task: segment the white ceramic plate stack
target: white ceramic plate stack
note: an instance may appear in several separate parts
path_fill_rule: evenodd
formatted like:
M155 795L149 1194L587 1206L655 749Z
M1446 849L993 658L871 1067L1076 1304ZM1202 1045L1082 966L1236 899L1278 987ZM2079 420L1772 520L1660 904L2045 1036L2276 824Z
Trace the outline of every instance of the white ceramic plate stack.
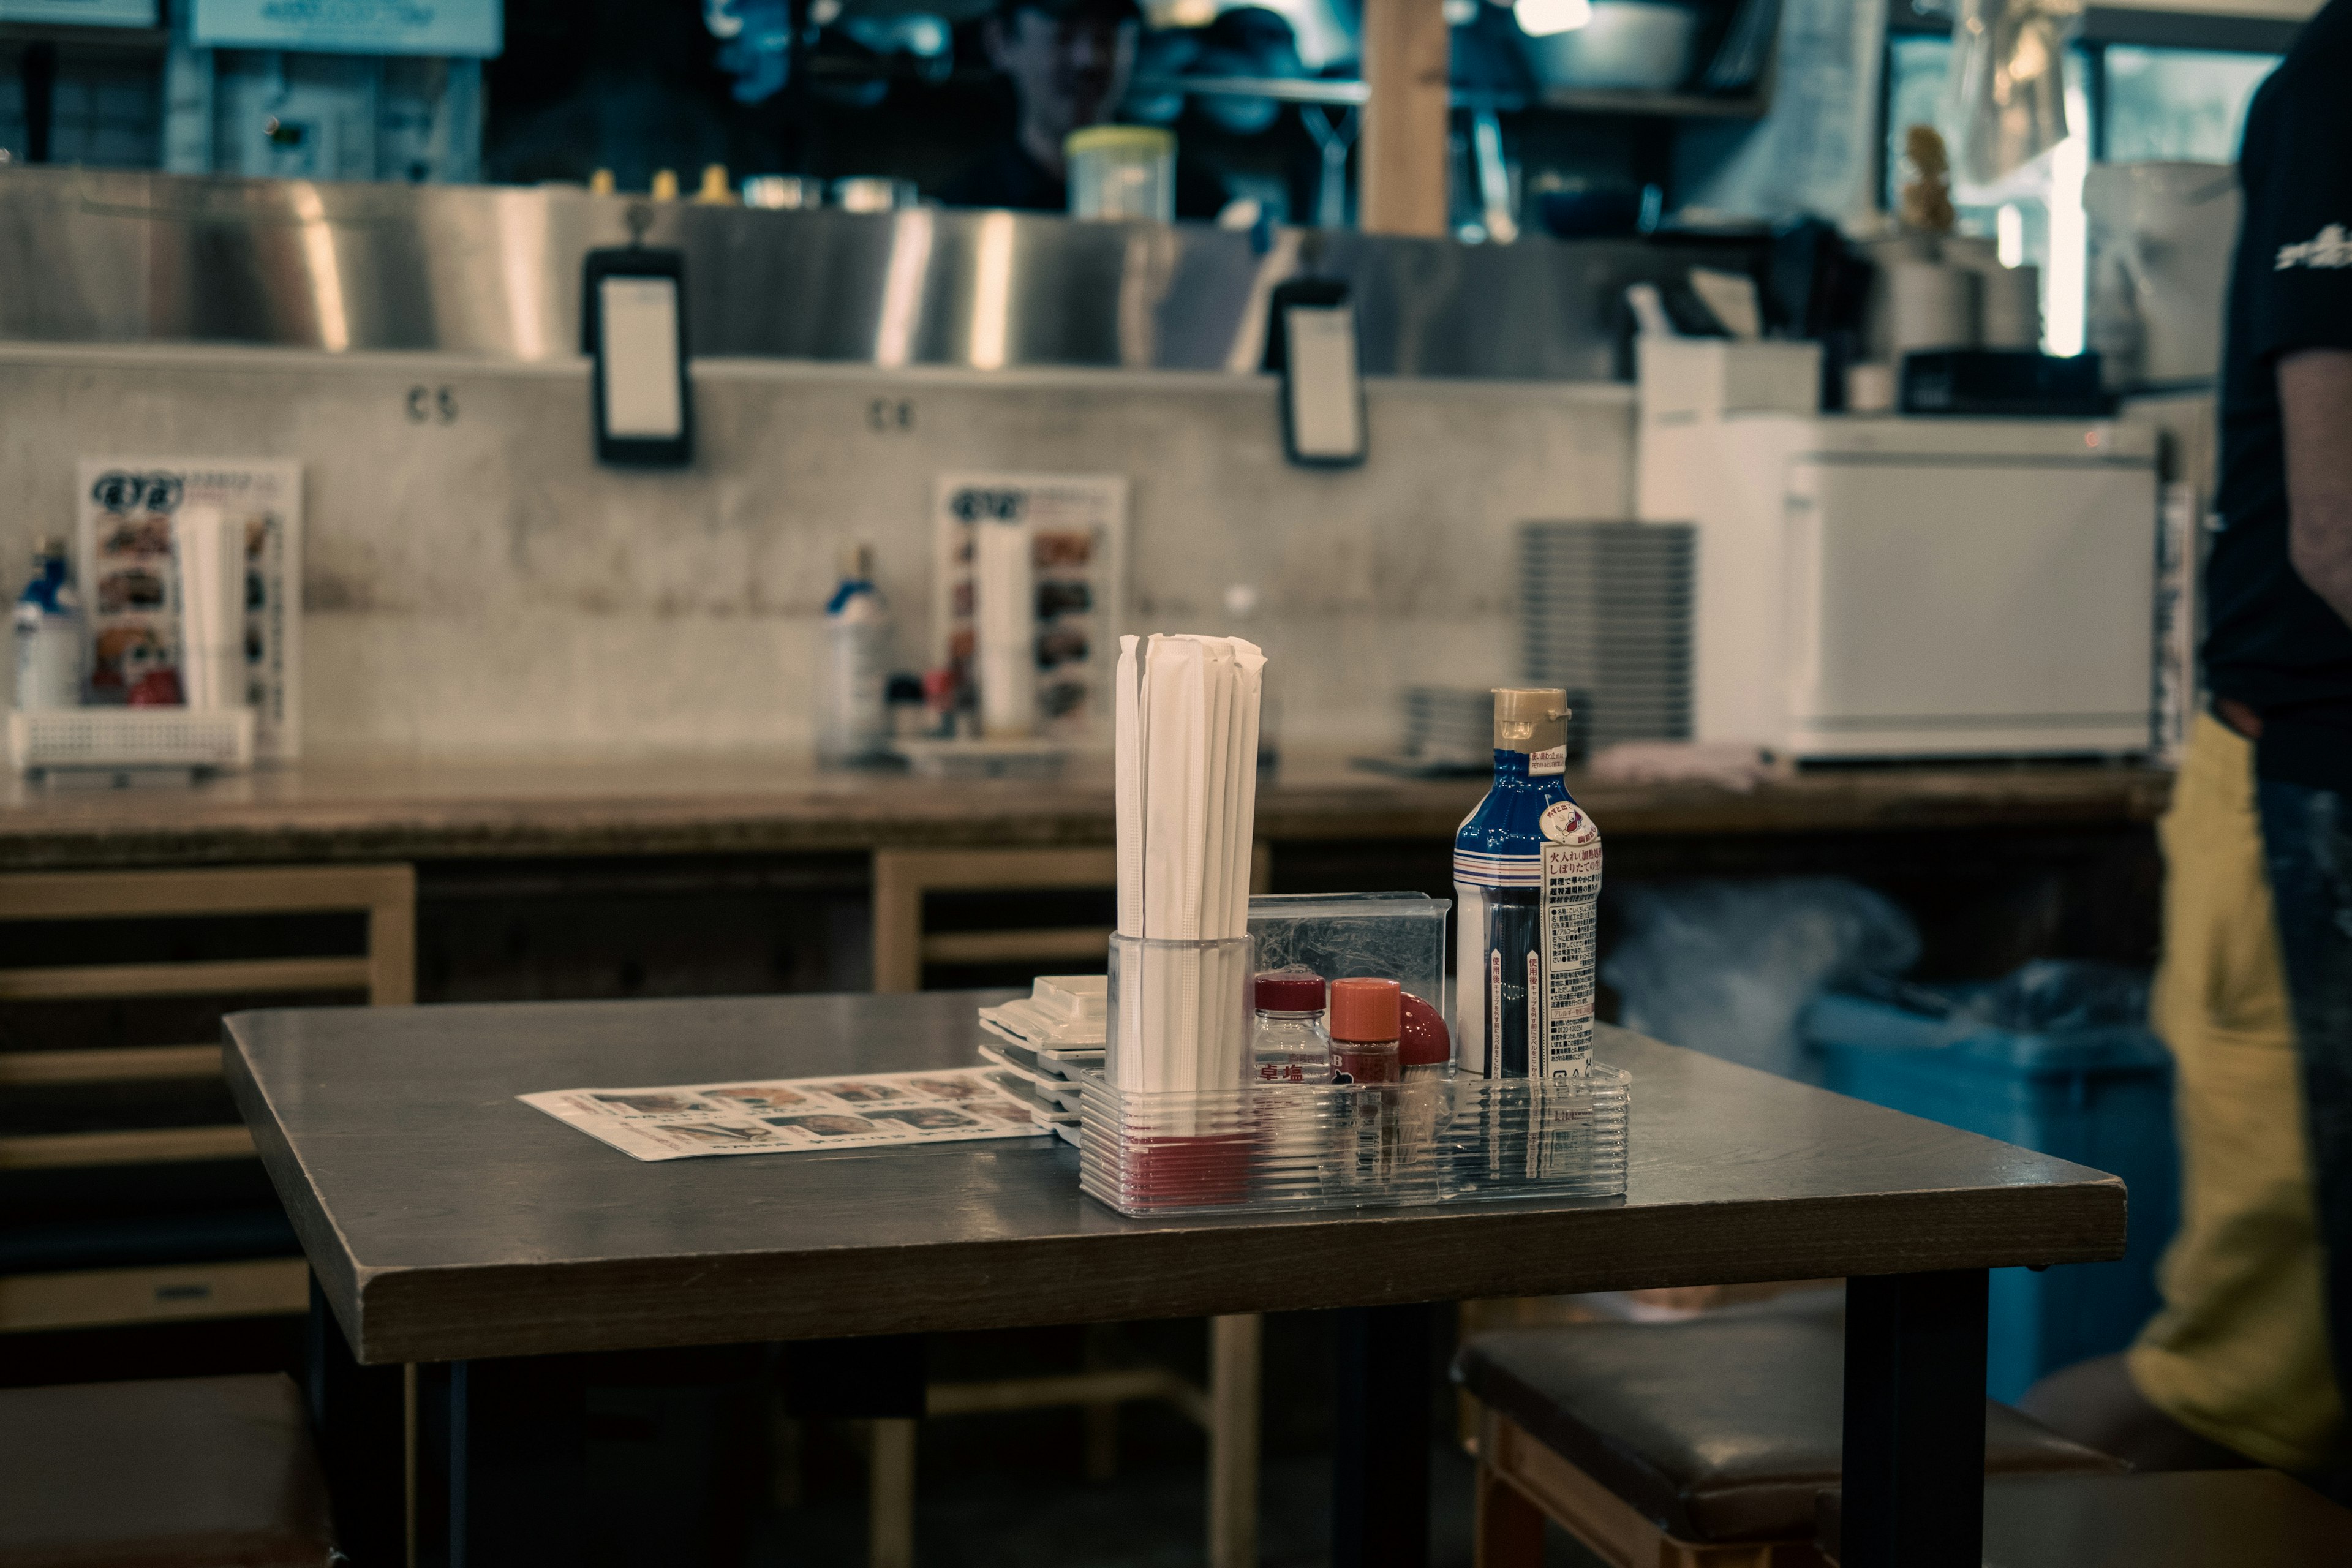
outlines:
M1489 689L1413 686L1403 690L1404 754L1419 762L1486 771L1491 767L1494 699Z
M1622 741L1688 739L1691 710L1691 624L1695 588L1694 529L1690 524L1595 522L1532 522L1521 526L1520 581L1524 673L1529 685L1559 687L1589 694L1579 712L1594 752Z

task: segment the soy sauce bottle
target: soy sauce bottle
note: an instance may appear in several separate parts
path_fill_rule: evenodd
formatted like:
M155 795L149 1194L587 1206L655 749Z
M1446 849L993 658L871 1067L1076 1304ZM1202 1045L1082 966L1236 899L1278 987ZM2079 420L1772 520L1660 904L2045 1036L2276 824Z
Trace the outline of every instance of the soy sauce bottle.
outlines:
M1559 689L1496 689L1494 698L1494 785L1457 831L1454 868L1458 913L1454 1060L1462 1070L1499 1079L1535 1076L1559 1080L1584 1077L1591 1060L1596 910L1601 871L1600 833L1565 788L1567 701Z

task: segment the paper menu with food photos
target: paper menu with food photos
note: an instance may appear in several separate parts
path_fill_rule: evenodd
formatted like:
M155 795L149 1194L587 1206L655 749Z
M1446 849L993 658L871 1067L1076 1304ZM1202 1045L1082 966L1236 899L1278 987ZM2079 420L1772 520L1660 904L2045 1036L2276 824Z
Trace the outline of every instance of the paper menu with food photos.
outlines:
M633 1089L584 1089L520 1095L518 1099L642 1161L659 1161L716 1155L770 1153L1039 1135L1044 1132L1026 1104L988 1080L985 1067L929 1071L846 1075L786 1080L742 1079L693 1085Z
M84 458L79 466L77 577L89 632L89 701L100 705L125 705L135 692L166 701L179 688L181 602L173 546L173 519L184 506L209 505L243 522L247 542L246 635L247 696L256 711L256 752L263 758L289 759L299 755L301 567L301 465L289 461L172 458Z
M984 521L1024 524L1031 532L1036 598L1038 731L1050 738L1108 740L1111 686L1122 605L1129 482L1124 476L953 473L940 476L935 489L933 595L933 665L957 669L967 690L976 679L974 529Z

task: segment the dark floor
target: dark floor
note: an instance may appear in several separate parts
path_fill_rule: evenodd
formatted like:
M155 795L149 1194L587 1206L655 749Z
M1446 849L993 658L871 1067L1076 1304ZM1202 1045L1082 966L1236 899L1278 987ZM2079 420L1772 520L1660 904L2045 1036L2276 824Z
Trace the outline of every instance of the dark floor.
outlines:
M1064 1470L1018 1480L998 1470L925 1475L919 1483L918 1563L924 1568L1196 1568L1204 1559L1203 1473L1199 1466L1165 1463L1125 1471L1108 1482L1088 1482ZM1330 1479L1328 1457L1302 1456L1271 1460L1261 1470L1259 1562L1265 1568L1318 1568L1330 1560ZM768 1510L755 1527L746 1564L763 1568L856 1568L865 1562L866 1527L862 1499L839 1498L790 1510ZM1432 1568L1467 1568L1472 1560L1473 1463L1458 1446L1444 1443L1431 1449ZM1555 1529L1547 1540L1546 1568L1600 1568L1600 1563Z

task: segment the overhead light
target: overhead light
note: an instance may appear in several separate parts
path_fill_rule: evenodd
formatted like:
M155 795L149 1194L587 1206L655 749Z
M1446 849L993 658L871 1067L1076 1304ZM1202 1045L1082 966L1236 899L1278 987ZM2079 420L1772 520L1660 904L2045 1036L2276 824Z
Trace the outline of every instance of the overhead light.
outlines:
M1592 15L1591 0L1516 0L1513 8L1514 16L1521 30L1530 37L1541 37L1582 28L1590 23Z

